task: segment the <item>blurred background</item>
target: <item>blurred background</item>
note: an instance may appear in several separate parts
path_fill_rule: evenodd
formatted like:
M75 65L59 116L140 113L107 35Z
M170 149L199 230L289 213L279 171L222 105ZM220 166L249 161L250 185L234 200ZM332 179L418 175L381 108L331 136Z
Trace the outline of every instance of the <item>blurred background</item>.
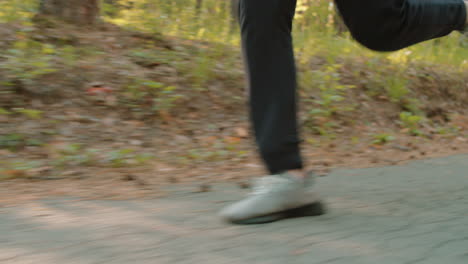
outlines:
M190 181L200 182L200 191L208 191L213 181L234 181L247 188L246 177L264 173L256 153L249 127L243 67L240 55L237 0L0 0L0 174L0 183L4 190L35 196L64 193L108 197L162 195L154 190L162 185ZM410 160L463 152L467 150L468 112L468 39L458 33L393 53L376 53L363 48L353 41L329 0L299 0L294 28L295 45L300 84L302 136L304 140L304 155L310 167L325 175L330 168L394 165Z

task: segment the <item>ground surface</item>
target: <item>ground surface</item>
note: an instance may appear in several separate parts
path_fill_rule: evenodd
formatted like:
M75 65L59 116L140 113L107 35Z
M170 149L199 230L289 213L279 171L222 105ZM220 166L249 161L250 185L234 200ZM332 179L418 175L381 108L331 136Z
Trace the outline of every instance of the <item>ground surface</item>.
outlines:
M159 199L113 201L76 199L69 197L50 198L8 207L0 207L0 262L5 264L22 263L48 264L63 263L214 263L306 263L310 264L325 263L349 264L382 263L396 264L425 263L468 263L468 171L468 155L457 155L451 157L417 161L400 166L365 169L341 169L319 179L317 187L327 203L330 210L327 215L314 218L298 218L260 226L232 226L221 222L216 216L217 211L230 202L242 197L244 191L233 184L216 184L211 192L193 193L193 186L181 184L166 187L167 197Z

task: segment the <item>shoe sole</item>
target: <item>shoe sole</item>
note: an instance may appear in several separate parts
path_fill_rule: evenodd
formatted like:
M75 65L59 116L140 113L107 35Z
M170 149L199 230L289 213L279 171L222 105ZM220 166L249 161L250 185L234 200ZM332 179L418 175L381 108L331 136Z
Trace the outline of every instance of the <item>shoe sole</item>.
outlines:
M326 210L322 202L318 201L307 205L296 208L290 209L283 211L247 219L230 221L234 224L244 225L261 224L269 223L284 219L290 218L294 218L310 216L319 216L325 214Z

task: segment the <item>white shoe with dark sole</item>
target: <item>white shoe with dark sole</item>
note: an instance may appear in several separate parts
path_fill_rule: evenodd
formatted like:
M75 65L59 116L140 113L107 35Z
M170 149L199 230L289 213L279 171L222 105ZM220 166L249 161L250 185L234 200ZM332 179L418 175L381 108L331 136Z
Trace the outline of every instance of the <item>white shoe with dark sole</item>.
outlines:
M287 218L307 216L316 216L324 214L325 210L324 206L317 196L312 190L313 180L313 175L311 174L304 178L300 178L287 173L272 175L261 178L254 184L253 190L248 197L223 209L220 215L225 221L236 224L255 224L268 223Z

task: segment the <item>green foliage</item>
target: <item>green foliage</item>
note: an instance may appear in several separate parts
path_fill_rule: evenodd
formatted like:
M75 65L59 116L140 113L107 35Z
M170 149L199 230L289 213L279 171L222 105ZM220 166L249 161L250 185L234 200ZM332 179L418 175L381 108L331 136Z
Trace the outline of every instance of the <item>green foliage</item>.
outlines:
M312 109L309 113L312 115L321 115L329 117L341 111L349 111L354 109L348 105L342 104L340 103L345 100L346 90L353 88L351 85L344 85L340 83L340 75L339 71L340 65L329 65L320 70L312 71L310 77L306 80L313 89L317 89L318 87L319 93L318 98L311 101L321 107L320 108Z
M110 1L102 0L101 5L104 19L125 27L146 32L162 33L183 38L230 44L238 44L239 36L237 30L237 26L231 13L230 1L204 0L201 9L197 10L196 5L196 0L179 0L175 1L159 0L116 0ZM464 46L466 38L457 34L435 41L430 41L395 53L377 54L369 51L361 47L353 41L349 34L343 31L332 0L299 0L297 9L294 33L298 51L309 56L317 54L337 56L351 54L356 56L373 57L388 57L393 58L394 63L402 66L412 61L423 60L432 62L465 67L468 63L466 59L468 51ZM0 22L23 21L28 22L37 10L39 0L10 0L0 2Z
M194 88L202 91L207 89L204 86L205 84L210 78L211 73L215 63L215 61L205 54L199 54L201 55L196 57L195 67L192 69L191 74L192 79L194 86Z
M242 148L240 144L240 139L227 137L223 139L219 138L210 143L209 146L198 148L193 148L189 149L185 155L178 158L185 163L200 162L213 162L220 161L228 159L240 159L244 158L248 155L248 151Z
M43 111L39 110L22 108L14 108L9 111L3 108L0 108L0 115L11 115L15 113L23 115L31 119L41 119L43 115Z
M397 74L391 74L386 78L385 89L389 97L391 102L398 103L402 102L402 101L409 93L409 91L407 87L407 80L403 77Z
M75 155L79 153L79 152L82 148L82 144L76 143L70 143L72 144L67 144L66 146L61 149L60 148L60 153L64 155Z
M409 82L406 78L402 72L396 71L392 71L391 70L392 74L386 74L385 80L384 84L385 94L390 100L392 102L400 106L402 110L409 111L415 113L421 113L421 110L419 108L419 101L415 98L411 98L410 91L408 87Z
M39 161L16 160L0 160L0 180L9 180L11 179L27 177L28 175L28 171L41 167L45 164Z
M4 135L0 136L0 148L3 148L8 149L12 151L16 151L19 148L24 146L25 142L25 136L21 134L6 134L8 135Z
M371 58L366 61L364 65L366 66L365 70L367 70L366 74L368 75L364 82L368 95L373 97L382 96L388 97L391 102L395 103L399 103L409 94L408 83L409 83L405 76L405 69L401 69L402 65L393 65L391 59L378 57L376 58ZM355 77L359 77L360 72L357 72Z
M147 50L149 49L144 49L138 48L140 49L135 49L130 51L129 55L135 63L145 67L152 67L160 65L172 65L172 66L176 65L178 61L182 59L182 56L176 52L172 51L153 49Z
M396 60L393 58L374 58L367 60L364 65L363 69L355 71L354 74L356 79L362 79L361 83L367 95L380 100L384 99L399 106L401 110L422 114L419 100L411 94L410 85L410 77L407 73L407 69L406 60L399 59L397 64L392 63ZM360 77L365 71L365 78ZM403 60L403 65L400 64Z
M352 136L354 137L351 137L351 143L356 144L358 144L360 142L360 138L356 136Z
M458 136L461 131L462 131L459 127L455 126L449 126L447 127L438 127L436 130L437 133L443 136L448 137Z
M31 119L38 119L42 118L43 111L31 109L18 108L14 108L16 109L12 109L16 112L24 115Z
M0 149L7 149L11 151L17 151L27 146L42 146L43 142L39 140L20 133L10 133L12 134L0 135Z
M423 118L423 117L415 115L409 112L404 112L400 113L400 119L403 125L404 126L410 128L414 128L418 127Z
M313 128L322 135L328 134L327 132L338 125L332 121L332 117L340 113L353 111L354 107L349 103L345 101L347 90L351 89L354 86L341 84L341 79L339 71L341 66L336 64L331 65L327 65L318 70L312 71L307 71L301 75L302 83L301 85L307 94L316 94L313 99L306 97L305 101L310 103L314 106L308 112L308 120L313 124Z
M33 15L37 10L38 2L40 1L34 0L10 0L6 1L0 1L0 23L15 22L19 21L25 23L29 23Z
M0 108L0 115L10 115L11 113L11 112L3 108Z
M169 86L159 82L147 79L134 78L122 91L123 100L135 111L148 110L155 113L166 112L170 110L175 104L177 100L182 97L175 92L175 86Z
M232 19L229 14L230 12L229 1L207 0L203 1L204 7L198 11L196 8L196 2L192 0L167 1L163 0L120 0L112 7L105 5L105 12L112 14L106 17L107 20L122 26L141 31L152 33L163 31L168 35L175 35L190 39L200 39L214 41L230 42L234 39L239 39L232 34Z
M214 44L209 47L194 47L188 48L181 46L175 51L147 49L138 49L132 50L129 55L136 64L149 68L157 67L161 65L167 66L177 73L178 80L182 80L190 84L194 90L201 91L206 91L209 82L219 76L227 78L232 75L232 68L239 66L236 62L236 57L232 54L232 50L226 50L226 44ZM218 74L217 71L225 70Z
M53 166L60 168L64 168L78 166L89 166L112 167L141 166L145 164L150 160L154 159L154 155L147 153L136 153L136 151L132 149L121 149L108 152L98 149L85 149L83 145L78 143L72 143L74 144L69 144L60 150L59 155L52 163Z
M386 133L380 133L382 134L378 134L374 135L374 140L371 142L374 144L382 145L392 141L395 140L395 137Z
M419 129L420 125L423 120L423 117L418 115L414 115L413 113L407 112L404 112L400 113L400 121L402 126L408 129L410 134L413 135L417 136L422 135L422 133Z
M67 154L60 157L53 161L52 163L55 167L62 168L73 166L91 166L95 164L94 156L94 152L87 152L78 154Z
M24 35L21 40L16 41L4 54L0 53L0 57L4 60L0 65L0 70L4 71L4 85L11 86L21 84L29 85L33 84L36 79L44 75L57 71L54 67L53 58L57 48L50 44L44 44L27 38Z
M152 159L154 159L154 155L147 153L139 154L135 153L135 150L131 149L120 149L122 150L113 151L107 154L105 159L104 161L108 163L110 166L115 167L123 167L128 166L143 165L148 161Z
M56 54L60 57L61 61L64 65L65 66L70 67L74 67L77 60L78 60L79 52L83 52L83 50L79 50L73 46L69 45L64 45ZM90 52L85 50L84 50L84 52Z
M111 163L113 167L122 167L126 165L127 165L128 161L131 157L133 154L134 150L130 149L121 149L123 150L114 151L110 152L107 156L107 158L106 160Z
M84 150L82 144L76 143L70 143L59 149L58 156L50 163L55 167L60 168L64 168L72 166L90 166L95 164L96 158L96 151L91 149L92 150Z
M229 152L225 150L218 150L208 151L200 149L192 149L187 153L187 158L191 159L191 160L207 162L212 161L217 161L224 160L230 156Z

